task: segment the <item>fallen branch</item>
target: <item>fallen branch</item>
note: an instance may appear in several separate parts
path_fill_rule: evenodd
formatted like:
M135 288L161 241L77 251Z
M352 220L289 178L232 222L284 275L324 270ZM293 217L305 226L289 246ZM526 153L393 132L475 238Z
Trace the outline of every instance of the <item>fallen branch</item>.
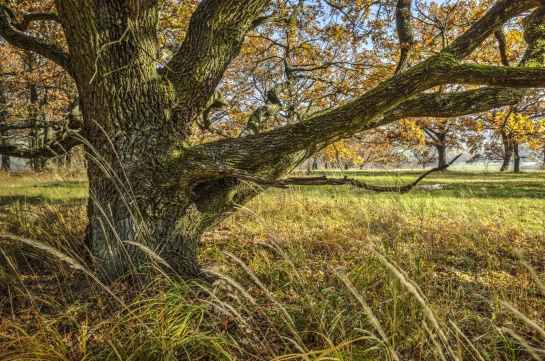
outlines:
M411 183L401 186L387 186L387 187L371 185L354 179L350 179L345 176L344 178L327 178L326 176L314 177L293 177L277 180L269 180L253 177L248 175L229 172L223 172L218 174L217 178L221 178L230 177L246 181L267 187L284 188L293 185L303 185L307 186L324 185L352 185L356 187L376 192L390 192L403 194L412 190L419 182L432 173L442 171L446 169L456 161L462 154L459 154L448 163L438 167L429 170L421 175L418 179Z

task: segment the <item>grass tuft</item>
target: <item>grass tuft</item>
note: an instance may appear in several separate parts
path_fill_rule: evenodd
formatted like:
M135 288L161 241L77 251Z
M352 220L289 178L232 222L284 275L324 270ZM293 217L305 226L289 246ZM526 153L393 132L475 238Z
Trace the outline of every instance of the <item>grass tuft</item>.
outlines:
M346 187L326 188L295 187L285 191L268 190L204 237L200 256L208 275L216 280L209 286L167 277L157 265L150 265L149 275L131 274L106 288L86 266L84 238L86 181L74 178L65 183L50 176L0 179L0 234L11 234L0 238L0 353L2 360L433 360L540 360L545 358L545 309L543 281L545 277L545 225L541 214L545 204L545 173L506 175L449 172L432 176L424 182L447 184L444 188L432 191L417 190L405 195L374 194ZM373 184L392 184L400 181L398 177L361 172L352 175ZM151 260L162 263L148 248Z

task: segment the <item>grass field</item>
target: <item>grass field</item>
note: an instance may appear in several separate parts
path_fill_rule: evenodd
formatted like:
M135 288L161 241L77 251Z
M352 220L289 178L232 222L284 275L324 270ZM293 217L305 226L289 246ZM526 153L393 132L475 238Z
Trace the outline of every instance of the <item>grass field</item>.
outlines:
M0 234L10 234L40 242L32 245L0 240L0 360L216 360L537 360L545 358L545 201L545 172L516 174L446 172L430 175L421 185L443 185L437 190L416 189L407 194L376 194L349 186L307 187L267 190L204 237L200 257L214 283L209 285L187 283L161 275L151 264L149 277L130 276L111 285L102 285L90 270L59 260L59 253L77 260L85 227L86 182L82 178L51 175L0 178ZM379 186L407 183L417 178L417 173L371 172L329 172L333 176L347 175Z

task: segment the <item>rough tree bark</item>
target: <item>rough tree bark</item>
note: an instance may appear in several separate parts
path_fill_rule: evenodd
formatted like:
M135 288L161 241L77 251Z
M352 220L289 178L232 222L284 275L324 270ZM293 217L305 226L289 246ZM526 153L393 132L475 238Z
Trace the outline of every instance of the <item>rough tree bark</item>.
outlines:
M467 64L460 62L500 26L512 17L539 6L542 2L535 0L502 0L445 50L421 63L405 69L352 102L301 121L266 132L259 132L258 127L244 137L221 140L191 147L187 143L190 130L200 114L207 109L226 68L237 55L247 31L253 27L269 0L202 0L193 14L184 41L164 71L158 71L155 56L158 50L156 35L158 0L126 0L106 1L56 0L56 8L66 36L69 52L18 31L0 11L0 35L15 46L37 52L57 63L72 75L77 85L84 125L84 141L77 137L60 139L45 150L25 151L14 147L0 148L1 153L29 157L69 148L82 140L87 147L89 190L87 241L97 268L112 278L147 261L151 251L161 257L172 271L188 277L199 277L201 273L197 260L197 248L201 235L226 217L261 191L255 184L258 179L275 180L283 177L317 151L338 140L407 116L456 116L514 103L520 99L520 93L509 88L545 87L545 69L538 67L525 69ZM453 95L420 93L447 83L486 85L491 86ZM544 36L537 35L527 41L533 45L532 60L542 55ZM541 26L545 13L537 9L533 28Z
M3 72L0 64L0 126L6 125L10 114L7 109L7 101L5 93L5 86L3 76ZM2 154L1 159L1 171L8 172L11 170L10 161L9 155ZM8 134L8 130L0 130L0 146L6 147L9 143L7 138Z

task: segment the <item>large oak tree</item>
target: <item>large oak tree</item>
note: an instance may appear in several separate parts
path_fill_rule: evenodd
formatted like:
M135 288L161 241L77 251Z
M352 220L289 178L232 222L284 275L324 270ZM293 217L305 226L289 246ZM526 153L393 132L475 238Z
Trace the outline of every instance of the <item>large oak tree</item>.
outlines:
M192 11L183 39L166 64L160 63L157 27L162 0L55 0L52 12L21 15L6 6L0 10L0 36L12 45L49 59L69 73L77 87L83 119L83 129L44 148L30 151L11 146L0 146L0 153L25 157L52 156L83 142L87 148L89 191L87 242L98 268L113 277L147 261L150 250L160 256L176 273L187 276L200 276L197 249L201 235L263 190L259 185L291 184L289 180L275 183L314 153L335 142L361 132L407 117L454 117L517 103L525 93L521 88L545 87L545 69L543 65L545 40L545 0L501 0L486 9L483 15L441 51L411 65L414 40L411 25L411 0L383 1L375 5L396 10L396 23L400 54L395 74L382 80L378 85L345 104L318 112L270 130L262 130L262 115L280 110L278 93L285 89L281 83L267 94L267 103L249 116L247 128L238 136L197 144L191 143L191 133L197 123L214 108L227 104L217 89L228 67L237 57L249 33L272 22L296 23L305 1L290 8L280 1L260 0L202 0L195 9L191 2L169 2L170 9L185 14ZM468 56L511 18L524 16L526 51L521 67L482 65L467 61ZM55 21L62 25L67 46L30 35L20 25L36 21ZM369 10L372 2L323 1L349 19ZM448 94L427 91L446 84L476 85L472 90ZM380 31L380 26L368 30Z

